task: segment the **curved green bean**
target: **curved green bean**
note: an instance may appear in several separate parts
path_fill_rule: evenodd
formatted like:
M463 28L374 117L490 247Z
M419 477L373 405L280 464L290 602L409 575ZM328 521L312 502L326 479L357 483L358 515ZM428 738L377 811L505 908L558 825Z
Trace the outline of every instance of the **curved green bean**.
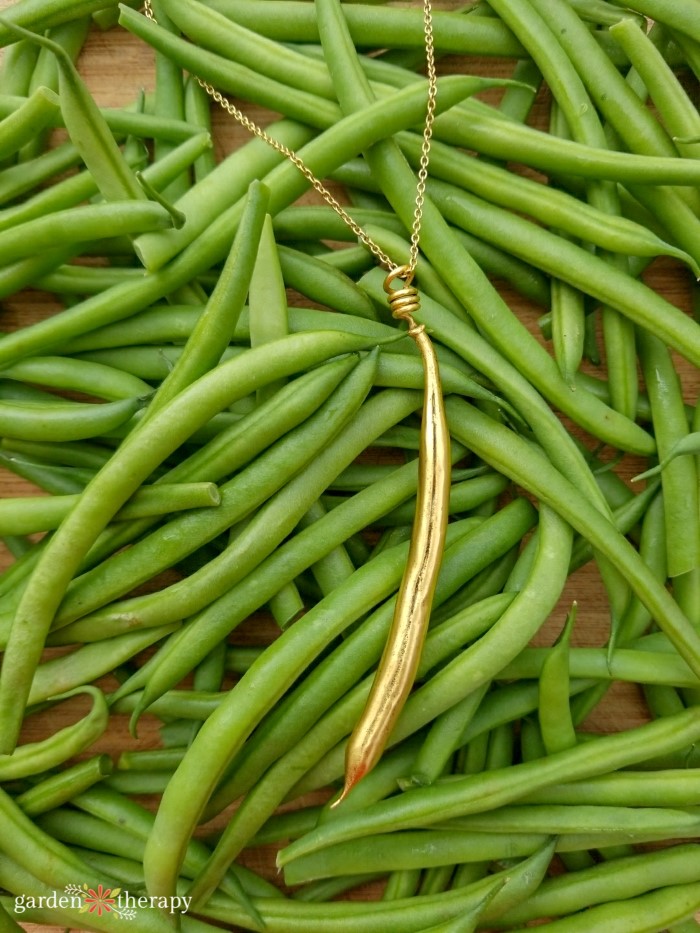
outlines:
M108 722L108 708L104 695L99 689L89 686L83 686L53 698L57 700L66 699L86 692L92 699L92 707L88 714L76 723L58 731L48 738L37 742L24 744L17 747L12 755L0 756L0 779L8 781L37 774L63 763L77 754L83 751L105 732Z
M68 357L57 356L53 357L33 357L8 366L0 371L0 378L39 384L56 388L82 392L104 399L113 400L152 395L152 388L148 383L125 372L108 367Z

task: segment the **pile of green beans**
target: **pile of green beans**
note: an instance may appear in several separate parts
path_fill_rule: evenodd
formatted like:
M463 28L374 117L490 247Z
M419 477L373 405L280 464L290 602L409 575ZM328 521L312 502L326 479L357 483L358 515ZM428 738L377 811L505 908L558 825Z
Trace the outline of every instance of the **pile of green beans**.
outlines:
M417 680L376 767L333 809L343 781L345 748L371 689L407 561L418 492L423 369L417 347L392 317L373 256L291 162L215 108L199 78L229 96L330 186L356 222L399 265L408 262L426 98L422 4L320 0L152 0L153 17L117 0L0 0L0 929L123 930L125 917L144 933L253 930L274 933L484 933L542 924L556 932L684 933L700 924L700 343L696 279L700 265L699 0L476 0L439 4L432 23L438 70L437 106L416 273L420 310L439 362L451 442L450 521ZM115 82L103 66L122 57L136 67Z

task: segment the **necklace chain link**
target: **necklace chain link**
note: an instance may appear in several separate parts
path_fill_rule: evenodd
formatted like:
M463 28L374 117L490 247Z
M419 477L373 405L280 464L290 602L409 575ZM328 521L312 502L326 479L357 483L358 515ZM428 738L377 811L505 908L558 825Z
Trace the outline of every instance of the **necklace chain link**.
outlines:
M423 0L425 48L428 85L427 102L417 180L415 203L410 242L410 256L408 264L399 267L378 244L374 242L341 204L321 180L317 178L296 152L270 135L241 111L234 103L211 84L197 75L192 76L212 100L249 132L262 140L294 164L313 188L340 217L349 228L387 270L392 271L400 268L402 278L409 284L417 266L432 137L437 95L437 79L435 63L432 6L431 0ZM152 22L157 23L150 0L144 0L144 13Z

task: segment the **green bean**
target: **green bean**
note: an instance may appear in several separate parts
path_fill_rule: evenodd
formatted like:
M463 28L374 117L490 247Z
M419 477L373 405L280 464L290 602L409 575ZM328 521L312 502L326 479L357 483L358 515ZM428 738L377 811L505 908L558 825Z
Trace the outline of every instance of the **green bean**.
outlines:
M544 276L532 267L483 241L457 229L456 235L485 272L508 281L522 294L547 307L549 303L549 289ZM377 184L370 181L371 176L362 162L351 160L332 174L335 179L349 185L357 185L360 180L363 190L379 190Z
M508 485L508 481L498 474L493 473L467 480L461 483L453 483L450 492L450 514L468 512L489 499L502 493ZM413 514L414 504L413 500L398 507L379 519L376 523L379 527L400 525L409 523Z
M76 873L88 883L97 884L95 877L85 863L59 842L41 830L21 811L7 794L3 791L0 796L0 802L7 831L4 835L2 848L5 856L9 857L8 848L12 848L12 857L34 880L38 879L48 886L62 886L73 883Z
M120 793L130 796L140 795L161 795L170 778L170 773L162 771L150 772L145 771L131 772L117 772L104 781L105 786Z
M319 34L314 12L302 3L282 4L267 0L264 7L254 4L247 6L231 0L217 0L207 4L247 28L282 42L318 42ZM436 50L467 54L471 52L481 55L522 55L523 49L502 24L489 18L441 12L435 19ZM349 11L347 15L349 29L356 44L374 47L408 48L423 47L423 33L422 16L418 10L405 9L398 12L394 9L363 6Z
M42 182L73 167L80 162L80 156L73 143L64 143L38 157L29 163L7 167L0 171L0 203L6 203L24 194Z
M490 108L480 108L469 102L462 107L469 110L469 120L456 119L450 114L441 115L436 131L440 141L467 148L504 160L515 160L559 177L568 174L585 178L603 179L638 185L679 185L692 184L691 177L696 174L696 170L680 164L681 160L660 156L650 156L599 148L553 137L530 127L499 118L496 111L489 112Z
M364 342L342 335L336 340L323 333L323 342L311 335L293 336L248 352L202 377L148 421L143 430L136 430L122 443L120 450L87 487L80 502L56 532L38 565L33 578L35 585L26 591L17 611L0 676L0 706L10 705L14 711L4 747L12 747L15 740L13 732L19 725L22 713L21 697L27 695L31 674L37 663L44 635L75 571L101 531L134 490L166 456L224 405L244 396L256 385L284 374L289 374L341 352L362 346ZM56 557L65 549L64 559Z
M340 544L335 548L311 565L310 570L323 595L327 595L351 575L355 568L353 562L344 545ZM310 527L314 523L327 515L327 510L320 499L310 507L300 521L298 526L300 530Z
M639 521L643 520L648 510L657 497L658 485L651 482L644 491L633 497L613 511L613 520L616 527L622 534L627 534L636 526ZM593 550L585 539L579 537L575 542L572 554L571 569L572 571L582 566L593 556Z
M546 15L554 14L559 38L588 87L598 107L617 128L630 150L662 155L675 154L675 150L667 135L646 108L642 106L634 92L600 51L590 40L590 34L565 3L551 10L547 6ZM697 209L697 197L694 192L677 194L664 189L648 189L640 197L665 224L680 245L693 253L697 231L690 233L694 224L693 213L683 199Z
M42 779L27 790L15 797L15 802L28 816L35 816L68 802L75 796L110 775L113 769L111 758L105 754L95 756Z
M272 220L276 237L280 241L300 239L329 239L343 241L354 241L355 237L339 216L328 206L300 205L287 208L279 212ZM373 223L398 235L406 234L405 228L394 214L388 211L371 210L349 207L347 212L363 229L366 224Z
M66 248L61 246L45 250L43 253L31 256L0 268L0 297L7 297L33 285L39 279L74 257L78 251L75 246Z
M620 43L647 86L669 134L673 137L688 137L697 136L700 131L700 123L697 112L682 86L679 82L656 46L631 20L621 19L610 32ZM681 154L692 156L697 151L694 146L675 141L676 146Z
M169 259L190 243L220 214L223 208L228 207L244 196L252 177L267 172L280 162L280 156L266 144L259 140L253 140L245 146L231 154L200 182L175 203L187 218L181 230L168 230L163 237L146 236L139 238L136 247L140 255L149 268L159 268ZM279 121L268 127L268 132L287 146L295 148L310 140L311 134L308 129L288 121Z
M215 692L173 690L165 693L152 703L151 710L154 714L166 719L177 718L197 721L206 719L220 704L224 694ZM112 709L119 714L126 713L132 713L144 703L143 693L134 692L115 701L113 697L111 701Z
M28 355L47 345L54 345L84 331L127 316L169 292L211 266L225 251L240 217L241 205L239 201L219 215L200 237L197 243L166 270L136 283L127 283L118 289L108 291L61 314L4 338L0 347L0 363ZM397 127L418 118L419 96L415 91L408 96L411 101L415 99L416 113L403 106L404 97L390 98L373 120L358 127L358 118L352 117L342 121L301 151L302 159L320 176L326 175L362 147L370 144L376 136L391 131L397 119ZM270 212L275 212L296 198L308 184L292 164L285 162L267 178L274 192ZM260 158L251 166L251 150L247 149L248 171L258 174ZM468 81L469 87L454 86L455 97L459 97L476 85ZM449 105L451 95L444 86L442 97L445 106ZM217 186L215 199L218 206L220 190ZM281 160L276 152L273 164ZM239 181L245 174L239 171Z
M222 501L213 522L199 512L171 523L135 545L119 559L111 557L107 574L94 574L73 599L73 607L78 606L82 616L89 606L102 605L112 597L132 589L137 580L144 582L192 552L247 516L251 516L251 522L217 559L183 581L155 594L155 598L137 597L139 625L158 624L161 617L182 618L206 607L235 582L290 531L309 504L311 478L306 470L291 488L286 481L285 469L298 474L326 449L359 406L371 383L376 358L371 356L349 375L346 380L308 421L285 436L221 489ZM321 491L327 483L326 473L334 468L331 464L333 458L326 455L317 470ZM104 625L108 618L123 618L124 607L110 606L97 615ZM56 620L59 627L75 617L64 609ZM264 515L279 514L272 524L266 525ZM265 508L254 515L250 511L265 504Z
M631 648L617 648L611 657L609 667L606 660L606 650L601 648L571 648L570 668L572 676L622 680L631 682L685 686L697 686L697 677L690 672L687 665L674 654L657 654ZM549 649L527 649L514 661L505 666L503 670L504 676L538 676Z
M38 907L39 904L61 903L55 881L41 882L32 874L4 855L0 860L0 875L4 887L16 895L9 900L8 909L24 923L34 921L43 925L59 923L63 928L85 926L85 909L83 894L70 896L67 902L71 905L60 908ZM118 886L119 880L108 875L101 864L94 867L80 858L81 869L60 867L66 885L76 886L75 878L99 878L104 891L106 879L113 889ZM173 928L171 922L162 912L141 907L136 912L137 921L145 933L165 933ZM90 921L92 929L111 933L119 933L123 918L111 911L98 918L95 912ZM197 921L185 921L185 928L194 933L213 933L213 927ZM78 854L76 849L65 849L73 854ZM96 891L99 883L94 881Z
M619 310L633 321L645 327L695 362L697 357L693 347L696 337L692 334L697 325L675 307L640 282L612 267L587 251L495 206L488 207L479 199L434 180L428 187L430 194L452 222L468 227L477 224L481 234L498 245L509 245L516 255L529 261L533 259L539 267ZM664 322L658 319L663 312Z
M112 833L117 841L121 838L131 852L141 860L144 844L153 824L153 814L135 802L100 784L89 789L74 799L74 806L83 812L77 813L57 810L42 819L59 821L64 834L73 834L80 826L80 819L74 821L70 817L79 817L89 826L90 822L99 822L106 834ZM220 890L238 900L249 919L259 920L259 916L241 880L254 880L253 894L269 895L270 887L250 872L239 872L238 866L234 866L222 882ZM202 842L194 840L189 844L182 868L186 876L191 877L205 861L208 850ZM102 848L99 838L86 843L89 847ZM71 835L70 839L82 844L79 837Z
M318 496L318 489L326 484L329 473L338 469L339 457L351 459L360 450L360 430L370 424L375 411L383 418L399 400L407 408L414 400L407 396L402 399L377 397L378 404L366 404L335 441L306 469L281 490L245 529L245 533L221 556L222 572L218 573L216 585L219 598L212 602L211 584L179 594L203 607L184 640L176 640L175 658L168 656L163 665L150 672L146 695L149 699L158 696L165 684L170 685L178 681L177 671L184 664L191 668L191 659L210 649L217 640L235 624L234 618L241 618L238 602L233 616L227 608L235 591L222 584L224 573L233 580L240 580L244 572L253 568L256 553L269 554L273 543L277 544ZM176 599L169 606L160 599L138 609L141 619L147 611L158 616L164 611L179 617ZM263 600L274 594L258 588L255 598ZM200 575L202 583L206 583L212 568L210 564ZM322 533L318 522L317 527L310 529L310 538ZM101 615L111 615L114 607L108 607ZM190 637L196 639L188 649L187 644ZM308 558L312 552L307 551L304 556ZM285 577L281 582L289 582L289 577Z
M108 460L113 451L108 447L88 442L72 442L64 444L53 444L49 442L34 442L5 439L0 443L1 449L40 459L47 464L51 464L95 470L99 469Z
M575 602L568 615L564 626L555 644L548 652L542 667L539 682L540 701L538 711L539 724L546 753L550 755L567 748L575 747L577 741L569 707L570 651L570 639L576 615Z
M143 400L138 398L126 398L101 404L63 401L41 402L6 400L0 401L0 435L26 440L72 441L110 433L130 418L143 404Z
M544 916L555 917L608 901L634 897L656 888L663 888L676 883L688 883L696 880L698 852L697 845L682 844L657 851L640 853L574 873L546 879L528 903L507 912L493 924L498 927L521 923Z
M46 35L65 50L72 61L76 61L85 42L90 24L90 17L83 16L49 29ZM30 91L40 85L45 85L57 92L59 88L59 78L57 65L53 54L47 49L40 49L30 84ZM19 154L19 162L29 161L46 149L50 136L50 129L44 128L32 139L25 144Z
M234 721L226 724L227 743L215 750L206 736L231 716L229 704L223 703L203 726L169 786L171 790L183 779L188 781L187 772L194 767L199 774L203 753L213 759L205 769L206 778L200 783L197 798L191 797L191 820L196 820L222 773L244 739L264 713L271 700L280 696L307 664L309 659L350 622L363 612L363 606L370 608L397 586L406 547L393 551L368 563L282 635L245 674L235 689L249 710L238 707ZM158 888L167 884L168 870L181 858L184 822L180 813L179 827L173 824L169 813L170 791L166 790L165 805L160 811L159 820L165 831L154 832L150 839L146 857L147 873ZM158 853L167 835L174 843L166 846L169 866ZM275 664L276 675L273 682L264 674L269 664ZM390 581L387 572L387 563L396 565ZM296 643L303 639L303 656L296 650ZM252 689L258 682L265 687ZM348 591L354 595L353 600L348 597Z
M181 120L185 120L185 91L183 74L177 65L165 56L157 53L155 57L155 84L153 110L157 115ZM185 175L180 175L169 184L164 194L168 200L174 201L189 188L189 178ZM176 28L164 10L162 3L154 0L155 14L160 26L176 33ZM156 162L171 151L171 144L162 140L154 140L154 155Z
M662 471L661 478L664 500L664 512L666 524L667 567L670 577L676 577L689 572L700 565L700 505L698 501L698 478L695 460L690 457L681 457L670 462ZM668 350L658 340L642 331L638 338L643 371L650 398L660 460L666 456L675 443L687 436L688 426L679 381ZM678 527L684 527L683 535L676 534Z
M95 472L73 467L60 467L17 454L10 453L6 454L0 451L0 463L17 475L33 483L53 495L71 495L81 493L84 488L94 475Z
M657 623L669 636L680 654L696 673L700 672L695 642L695 634L687 619L667 593L651 576L634 550L623 537L612 531L612 526L599 513L588 510L586 518L581 512L577 492L565 480L560 487L561 475L547 469L545 460L535 453L534 449L522 447L516 436L508 432L508 466L502 456L502 428L479 413L465 402L448 399L447 406L452 418L452 430L457 438L470 444L473 451L513 480L517 476L523 478L522 468L526 460L530 460L533 472L523 482L524 487L536 492L541 502L548 502L595 546L616 568L624 573L632 589L655 615ZM473 434L477 423L482 433L478 440ZM488 434L490 443L487 452L484 442ZM468 427L464 417L468 408Z
M295 289L314 301L324 304L343 308L349 313L372 320L377 320L377 312L365 294L344 274L321 260L285 246L279 246L279 256L282 269L287 286Z
M498 890L489 904L494 917L511 905L526 899L539 884L551 857L552 845L546 844L535 853L512 868L487 877L461 889L438 894L369 903L347 901L319 905L291 900L284 901L256 902L266 927L273 933L296 933L304 928L312 933L328 930L329 926L340 933L376 933L389 927L395 933L418 933L428 925L449 920L484 902L496 886ZM230 922L240 922L240 911L235 912L221 904L218 897L213 897L201 911L203 915Z
M591 34L568 3L560 3L546 7L538 0L531 0L532 7L545 17L549 28L570 58L572 65L577 68L596 105L624 140L630 151L667 156L675 154L671 143L657 121L642 105L634 91L626 84L621 75L592 39Z
M290 430L310 415L330 394L355 363L351 357L336 360L292 381L286 389L268 403L241 420L228 431L223 431L212 441L170 470L162 480L185 482L207 476L218 479L246 465L262 450L277 439L286 430ZM105 573L105 568L95 570L71 584L62 608L62 619L70 618L78 602L82 605L81 611L95 607L95 595L102 599L102 589L107 579L116 584L115 564ZM145 531L146 527L140 525L129 534L128 540L133 540L134 535ZM127 540L120 536L119 541L123 544ZM101 581L91 582L101 576Z
M51 124L55 112L59 107L59 100L57 96L50 88L40 86L27 98L25 103L12 114L0 121L0 137L3 141L0 145L0 158L5 159L14 154L27 142L43 129Z
M80 0L76 3L65 0L51 0L47 3L36 0L22 0L22 2L15 3L6 9L4 15L11 23L37 30L43 30L77 18L90 15L94 12L103 9L111 4L105 0ZM5 46L16 40L13 33L6 28L0 31L0 44Z
M137 378L113 369L65 357L35 357L9 366L0 371L0 378L36 383L56 388L82 392L101 398L111 400L151 395L151 386Z
M552 933L582 933L590 929L590 923L603 926L615 933L654 933L680 921L692 918L697 912L700 901L700 882L672 885L625 901L615 900L609 903L596 906L574 916L562 918L551 922Z
M489 686L490 682L486 681L460 701L436 718L429 731L414 764L411 774L412 782L422 786L437 781L448 765L452 755L461 744L461 736L465 728L478 708Z
M2 921L3 926L7 931L7 933L13 933L13 931L18 931L18 933L22 933L22 929L16 921L7 912L4 905L0 904L0 921Z
M316 720L335 698L339 698L377 660L393 606L391 601L372 615L371 621L350 636L336 652L305 680L303 688L289 695L269 717L230 765L229 774L217 792L211 809L221 809L226 802L253 788L267 767L304 737L304 723ZM512 529L513 535L522 529L526 513L522 506L501 519L493 519L472 532L462 541L453 541L445 556L444 573L436 595L436 605L442 603L459 582L458 574L463 579L474 574L480 565L490 559L479 555L487 540L494 551L508 547L505 523L513 517L517 522ZM261 818L253 798L261 796L262 788L254 790L251 798L227 829L224 839L235 841L241 821L246 833L246 819L256 822ZM462 643L461 632L452 627L447 636L453 645ZM271 780L272 787L266 792L280 795L284 792ZM285 768L284 784L289 782L290 769ZM470 523L461 522L465 533L470 527ZM431 645L438 634L431 634ZM297 769L291 769L292 781ZM520 521L516 520L517 513L522 513ZM263 797L267 806L271 802Z
M153 202L133 203L124 202L120 204L100 204L54 212L43 217L30 220L0 233L0 262L8 264L24 258L38 251L49 249L57 242L73 245L107 236L141 233L170 226L171 222L169 214L158 204Z
M116 513L113 521L124 521L157 515L167 515L176 511L218 506L221 500L217 487L210 483L195 484L171 484L141 488L129 503ZM8 498L0 500L0 534L29 534L56 528L78 501L79 494L69 495L55 495L51 497L30 497Z
M251 278L254 258L261 233L267 202L267 191L261 184L253 183L250 188L241 220L228 257L220 276L206 306L197 321L177 363L160 386L147 413L149 418L200 376L213 369L227 346L238 315L242 308Z
M87 90L67 52L60 45L45 37L27 30L0 17L1 26L52 51L56 58L59 74L59 90L61 101L61 110L69 135L89 170L97 180L101 191L107 200L142 200L147 197L126 162L92 97Z
M424 871L418 891L418 895L428 895L437 894L446 890L449 888L454 866L447 865Z
M675 717L670 717L620 733L598 737L592 741L535 761L514 765L509 768L456 779L449 783L414 789L411 793L370 806L360 816L353 814L324 825L286 847L278 857L278 864L283 867L295 858L321 849L331 844L361 837L373 832L394 831L427 825L436 818L443 820L478 812L483 812L519 799L523 794L565 779L573 780L604 773L645 760L651 747L660 752L685 746L698 734L699 720L698 710L688 710Z
M431 175L454 185L458 185L490 202L522 212L550 226L560 228L573 236L596 244L611 251L650 256L668 253L689 262L688 254L664 241L647 228L621 216L605 214L596 207L581 201L561 190L541 184L498 167L470 157L436 140L431 148ZM415 164L418 141L414 135L402 132L399 137L401 148Z
M48 738L34 743L26 743L18 747L12 755L0 757L0 776L2 780L13 780L35 774L57 766L85 749L106 731L108 719L108 709L103 693L95 687L84 686L52 698L58 700L65 699L81 693L87 693L92 699L93 704L89 713L76 723L58 731Z
M673 808L581 805L544 805L529 804L525 806L512 805L500 807L483 814L479 813L441 823L440 827L460 829L468 831L508 834L522 832L563 836L574 835L594 837L599 833L603 838L609 833L611 837L625 835L644 837L648 839L674 836L678 831L679 837L693 837L693 825L698 819L696 814ZM562 849L573 848L571 840L563 839Z
M121 856L98 852L81 847L74 846L70 848L95 870L114 878L125 886L126 884L128 890L143 884L143 873L139 862Z
M77 295L84 296L93 295L113 286L118 285L128 280L143 279L143 270L136 268L109 266L111 267L67 265L60 265L36 281L37 286L46 291L61 295Z
M362 865L367 871L380 872L435 867L477 860L529 855L551 835L558 835L556 850L561 853L572 852L584 837L618 838L627 833L634 837L660 838L667 826L682 826L681 833L691 835L693 818L679 811L618 807L574 807L553 807L547 812L537 806L500 808L480 819L468 817L442 824L436 829L379 834L334 845L295 860L285 870L285 883L298 884L346 873L355 865ZM509 852L508 845L512 840L513 848Z
M38 54L38 48L24 39L9 46L3 54L0 70L0 92L4 95L26 96L29 91L30 83Z
M237 48L236 60L252 70L297 88L308 91L330 100L334 99L333 90L325 67L303 55L288 45L268 39L256 32L241 26L217 11L202 4L187 4L174 0L167 0L167 8L174 21L187 37L200 46L226 57L232 44Z
M400 720L395 733L396 741L419 728L463 697L480 677L489 677L490 671L481 661L481 648L475 650L475 646L465 654L462 662L456 659L441 672L417 690L415 696L408 700L405 716ZM530 592L537 593L540 583L536 572L525 591L525 596L519 608L514 603L509 616L506 608L513 600L513 594L505 594L493 600L488 600L482 605L468 608L455 619L455 634L464 639L476 639L484 630L480 622L482 610L499 608L495 618L487 614L486 618L495 623L505 612L501 630L514 626L512 631L520 631L522 620L520 614L530 602ZM338 726L332 726L332 741L339 741L356 713L351 707L363 703L363 692L359 687L344 705L346 709L338 708ZM430 669L444 658L440 649L443 631L440 627L429 635L423 654L423 672ZM324 762L318 769L323 787L342 771L342 749L338 747L328 759L329 767L324 769ZM548 548L553 547L552 553L558 553L560 549L554 545L558 535L554 535L551 543L542 549L539 572L549 577ZM502 665L499 657L495 656L492 663L494 677ZM534 709L537 704L536 693L527 699L527 709ZM447 640L447 657L452 654L459 645ZM511 699L506 709L514 711L517 707L515 699ZM536 627L537 621L528 616L527 624ZM487 650L497 656L495 644ZM447 629L444 635L451 635L451 629ZM546 610L546 599L541 607ZM491 728L494 723L490 723L486 728ZM466 630L460 631L462 624ZM313 783L318 775L313 775Z
M208 95L193 77L189 76L185 80L185 115L187 122L198 126L209 135L211 132L211 118ZM199 182L216 167L216 158L212 146L202 152L195 160L193 164L193 175L195 183Z
M0 230L4 230L24 222L41 217L47 213L74 206L97 193L98 188L90 172L84 171L43 189L21 203L4 209L0 214ZM142 173L144 179L159 189L177 172L188 165L204 151L210 150L212 145L209 135L204 133L192 137L181 143L170 153L155 163L145 167Z
M680 32L696 41L700 41L700 31L692 17L692 4L680 3L676 9L668 9L663 3L659 3L654 0L633 0L633 2L625 5L645 16L652 18L660 23ZM616 6L620 5L614 0Z
M250 280L249 307L250 346L256 346L287 335L289 332L287 299L280 252L275 241L271 218L268 213L264 219L261 236L253 266ZM273 383L256 391L256 400L259 405L282 387L283 383Z

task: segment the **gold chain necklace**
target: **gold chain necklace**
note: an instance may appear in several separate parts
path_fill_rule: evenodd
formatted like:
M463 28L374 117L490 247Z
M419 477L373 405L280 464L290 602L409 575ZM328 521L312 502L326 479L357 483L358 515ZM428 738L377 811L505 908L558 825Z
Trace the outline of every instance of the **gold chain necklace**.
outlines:
M450 479L450 448L438 364L434 349L423 325L416 322L413 316L420 308L418 292L412 283L417 265L437 93L431 0L423 0L424 28L428 88L408 263L397 264L373 241L294 151L268 134L211 84L196 75L191 75L212 99L251 134L261 139L295 165L313 188L338 215L388 272L384 285L393 316L408 323L408 333L420 349L425 379L419 462L419 476L416 515L412 531L408 560L399 591L392 624L366 706L347 745L344 790L333 806L337 805L378 761L414 682L427 626L444 545L447 522ZM157 23L150 0L144 0L144 13L152 22Z

